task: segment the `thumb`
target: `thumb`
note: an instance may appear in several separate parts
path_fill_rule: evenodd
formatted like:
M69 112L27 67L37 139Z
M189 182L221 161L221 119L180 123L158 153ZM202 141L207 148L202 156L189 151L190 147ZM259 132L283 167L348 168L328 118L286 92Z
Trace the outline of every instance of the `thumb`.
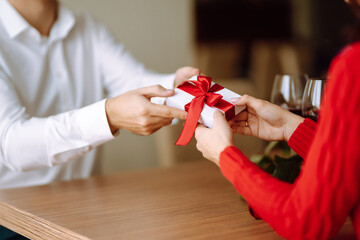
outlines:
M174 95L174 90L168 89L166 89L160 85L153 85L155 86L146 87L138 89L138 92L145 97L149 99L153 97L168 97Z
M196 75L200 75L200 70L197 68L191 67L187 66L189 67L184 67L179 70L182 71L183 75L183 76L186 80L191 78L192 77Z
M191 71L191 76L192 74L191 78L193 76L200 75L201 72L200 69L196 68L193 68Z
M227 122L224 115L221 111L217 110L216 110L213 116L214 120L214 127L218 126Z
M255 98L252 97L248 95L243 95L243 96L236 98L231 99L231 102L236 105L239 106L247 105L252 103L253 102Z

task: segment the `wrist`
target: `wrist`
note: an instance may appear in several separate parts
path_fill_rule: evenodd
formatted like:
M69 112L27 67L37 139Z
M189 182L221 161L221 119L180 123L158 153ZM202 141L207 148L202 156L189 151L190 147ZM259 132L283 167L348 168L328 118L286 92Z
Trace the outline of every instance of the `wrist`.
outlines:
M285 134L284 138L286 138L283 140L287 141L289 140L291 136L299 125L301 123L304 121L304 118L293 113L289 112L289 115L288 120L286 126Z
M216 164L219 166L220 166L220 159L221 155L225 150L225 149L229 147L234 146L234 144L230 142L230 143L222 145L219 150L218 152Z
M114 135L119 129L113 124L112 117L113 116L112 111L112 99L107 99L105 103L105 110L108 123L108 125L112 134Z

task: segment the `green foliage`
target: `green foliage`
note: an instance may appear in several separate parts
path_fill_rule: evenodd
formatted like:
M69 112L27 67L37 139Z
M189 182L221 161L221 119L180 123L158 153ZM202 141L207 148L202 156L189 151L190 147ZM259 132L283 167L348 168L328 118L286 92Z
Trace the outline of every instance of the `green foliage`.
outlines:
M300 156L296 154L287 159L277 156L275 156L275 163L277 164L272 173L274 177L278 178L278 179L286 182L293 183L296 179L300 172L301 166L303 160Z
M250 160L256 164L267 173L272 174L276 178L282 181L293 183L296 179L300 173L301 167L303 160L300 156L293 152L286 142L282 141L275 141L270 143L265 149L263 155L254 155L250 157ZM243 198L241 195L240 197L242 200Z
M267 173L272 174L276 168L276 167L273 163L273 162L270 157L266 156L265 155L259 163L258 166L260 167L267 172Z
M292 152L291 148L288 146L287 142L281 141L275 141L270 143L265 149L265 155L254 155L249 159L256 164L261 168L268 173L281 180L286 182L293 183L299 174L303 160L300 156Z

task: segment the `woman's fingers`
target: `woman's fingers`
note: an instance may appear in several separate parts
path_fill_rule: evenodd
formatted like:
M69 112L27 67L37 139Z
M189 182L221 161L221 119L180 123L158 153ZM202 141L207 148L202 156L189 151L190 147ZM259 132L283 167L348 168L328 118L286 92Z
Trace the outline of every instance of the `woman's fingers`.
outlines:
M254 100L254 98L250 96L245 94L245 95L242 96L237 98L232 98L231 101L233 103L236 105L242 105L240 106L247 105L253 98Z
M228 124L223 113L220 111L218 110L217 109L213 115L214 121L214 126L220 127L221 126L226 125L227 128L228 126Z
M255 111L255 112L260 110L266 101L259 99L256 98L249 95L243 95L242 97L236 98L231 99L231 102L236 105L241 106L245 106L247 107L247 111Z
M239 122L233 122L235 123L231 126L234 128L239 127L249 127L248 122L246 121L237 121Z
M248 112L245 110L241 112L233 118L234 120L234 122L242 121L246 121L248 118Z
M251 130L252 129L247 126L239 126L235 127L232 127L233 133L240 134L242 135L253 136L253 135Z

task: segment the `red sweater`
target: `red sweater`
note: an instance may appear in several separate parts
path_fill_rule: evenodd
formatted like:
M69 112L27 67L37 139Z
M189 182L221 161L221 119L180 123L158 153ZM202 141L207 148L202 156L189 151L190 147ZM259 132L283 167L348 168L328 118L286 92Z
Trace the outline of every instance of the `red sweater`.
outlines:
M260 217L271 225L281 236L291 239L328 239L335 235L341 228L347 217L351 217L358 238L360 239L360 146L359 142L360 132L360 43L356 43L346 48L332 63L318 125L309 119L300 124L289 140L289 146L305 159L300 175L294 184L283 182L266 173L256 165L249 161L241 151L232 146L225 149L220 155L220 164L222 172Z

